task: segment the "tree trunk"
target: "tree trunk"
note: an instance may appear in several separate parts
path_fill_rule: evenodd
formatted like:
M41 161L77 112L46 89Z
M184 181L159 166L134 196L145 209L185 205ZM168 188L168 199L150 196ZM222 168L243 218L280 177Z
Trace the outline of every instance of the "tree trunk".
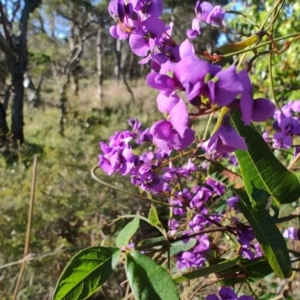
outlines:
M121 52L122 48L121 45L122 45L120 40L115 40L115 48L116 62L114 71L114 75L116 76L118 82L118 84L121 78L122 67L121 66Z
M80 68L79 66L74 70L72 71L72 75L74 82L74 95L77 99L79 96L79 73Z
M61 112L60 119L60 131L59 133L63 136L64 136L65 124L67 116L67 111L68 97L67 93L70 83L70 78L69 74L68 74L66 82L63 84L60 95L60 108Z
M102 41L102 24L100 24L100 26L98 30L97 31L97 41L96 39L97 47L97 67L98 85L98 97L99 103L102 103L103 97L103 81L102 62L102 57L103 53L102 48L103 50Z
M4 107L4 106L0 101L0 139L1 143L0 146L2 146L6 142L8 131L8 126L6 120L6 113Z
M13 142L16 144L24 144L24 136L23 127L24 123L23 108L23 104L24 88L23 84L24 74L27 68L28 51L27 44L27 36L28 22L31 11L32 13L40 4L42 0L27 0L23 9L22 8L20 23L19 27L20 31L20 35L18 36L17 47L17 55L18 59L12 64L13 68L11 69L12 81L13 92L12 115L12 124L11 129Z
M123 44L123 47L121 47L121 71L123 82L126 87L127 90L131 97L131 99L133 102L134 103L135 101L134 94L128 82L127 77L128 70L129 66L128 62L130 61L131 52L128 47L126 49Z

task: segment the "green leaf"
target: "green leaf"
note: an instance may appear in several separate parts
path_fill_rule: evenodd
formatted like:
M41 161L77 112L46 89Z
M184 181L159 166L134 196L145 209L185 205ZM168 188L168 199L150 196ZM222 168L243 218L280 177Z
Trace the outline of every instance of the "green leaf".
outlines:
M241 136L244 137L248 148L247 151L236 150L236 153L240 166L246 190L252 201L259 201L259 205L265 204L270 196L279 203L290 203L299 199L300 195L300 183L296 176L287 170L276 158L260 134L254 127L244 125L240 118L239 112L233 111L231 114L231 118L233 125ZM259 198L257 200L257 193L260 193Z
M276 223L271 222L267 223L265 222L261 222L260 219L266 218L270 217L266 210L261 210L258 219L258 214L256 210L252 206L250 201L245 192L241 190L234 190L240 196L240 200L237 204L237 206L243 214L250 224L263 252L267 259L275 274L281 278L286 278L290 276L291 272L291 264L290 259L285 240L276 225Z
M237 206L243 214L250 224L263 252L267 259L269 264L274 271L275 274L281 278L290 276L291 271L291 264L286 244L276 225L277 215L271 217L263 204L258 206L252 203L244 189L235 189L229 185L229 189L239 196L240 200L237 204ZM225 167L218 163L218 173L224 173ZM221 182L226 182L228 185L228 179L223 177Z
M132 237L136 232L138 229L140 221L139 218L135 218L127 224L119 233L117 237L115 242L117 247L126 246L127 246L129 242Z
M126 261L126 274L128 279L135 298L137 300L180 300L180 298L175 284L172 278L165 269L160 266L150 258L137 252L130 253L132 254L127 254Z
M151 205L148 216L148 220L149 220L151 225L153 226L157 226L161 225L161 222L160 222L156 208L154 205Z
M273 272L273 271L268 262L266 257L262 257L256 258L252 260L245 259L241 259L235 266L228 268L219 272L218 275L223 278L222 282L226 285L233 285L241 282L245 282L246 279L249 282L254 282L261 279L266 276Z
M136 249L138 248L139 250L144 249L151 248L157 246L162 246L166 244L167 242L165 237L163 236L159 236L161 237L150 238L140 241L137 246Z
M178 253L190 250L192 248L196 245L197 241L196 238L190 238L188 242L186 243L180 240L170 244L170 256L173 256Z
M121 253L118 248L109 248L97 246L84 249L75 255L65 268L56 286L53 296L53 300L71 300L78 299L83 300L87 298L97 291L108 279L117 265Z
M241 256L238 256L220 263L216 264L206 267L200 268L194 271L189 272L182 275L174 278L174 280L177 284L186 281L209 275L209 274L216 273L220 272L224 270L232 267L236 265L241 260Z

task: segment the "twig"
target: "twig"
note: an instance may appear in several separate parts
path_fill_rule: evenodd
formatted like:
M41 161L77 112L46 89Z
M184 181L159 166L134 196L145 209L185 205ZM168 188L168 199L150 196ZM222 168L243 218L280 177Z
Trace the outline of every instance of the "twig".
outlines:
M37 170L37 155L34 156L33 166L32 179L31 184L30 205L29 203L28 217L26 235L24 250L24 258L29 254L30 239L31 233L31 228L33 216L33 211L35 195L36 176ZM13 298L13 300L16 300L19 290L22 278L24 272L27 259L25 259L22 262L17 282L15 288Z
M296 157L291 161L287 169L290 170L291 170L294 165L297 161L298 160L300 159L300 153L298 153Z

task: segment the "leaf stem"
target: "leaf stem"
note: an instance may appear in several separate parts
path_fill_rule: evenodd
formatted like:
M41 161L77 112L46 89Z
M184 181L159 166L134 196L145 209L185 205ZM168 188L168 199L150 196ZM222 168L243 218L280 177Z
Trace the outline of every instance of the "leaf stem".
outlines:
M223 55L223 58L225 58L237 55L251 51L254 51L259 48L269 45L269 44L273 42L270 40L267 41L262 43L254 46L250 48L248 48L234 52L226 54ZM292 34L284 36L283 36L273 39L274 42L279 41L290 38L299 36L300 39L300 32L299 32ZM295 41L295 39L293 39L290 43Z

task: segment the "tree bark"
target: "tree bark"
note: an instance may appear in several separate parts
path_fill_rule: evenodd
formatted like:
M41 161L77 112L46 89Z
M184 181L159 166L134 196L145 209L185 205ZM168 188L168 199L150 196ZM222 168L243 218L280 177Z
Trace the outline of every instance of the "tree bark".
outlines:
M99 103L102 103L103 97L103 81L102 62L103 49L102 40L102 24L98 25L100 26L98 30L97 31L96 43L97 45L97 68L98 86L98 97Z
M0 146L2 146L6 142L8 131L8 127L6 119L6 113L4 107L4 106L0 101L0 139L1 143Z
M24 97L24 84L23 86L24 74L27 69L28 52L27 43L27 36L28 22L30 14L41 4L41 0L27 0L23 9L22 8L20 23L19 27L20 31L20 35L18 36L16 45L17 59L13 64L13 68L11 69L13 93L12 114L12 122L11 129L13 142L16 144L24 144L24 133L23 129L24 123L23 109Z
M122 45L120 40L115 40L115 48L116 62L114 71L114 75L116 76L118 82L118 84L121 78L122 67L121 66L121 55Z

